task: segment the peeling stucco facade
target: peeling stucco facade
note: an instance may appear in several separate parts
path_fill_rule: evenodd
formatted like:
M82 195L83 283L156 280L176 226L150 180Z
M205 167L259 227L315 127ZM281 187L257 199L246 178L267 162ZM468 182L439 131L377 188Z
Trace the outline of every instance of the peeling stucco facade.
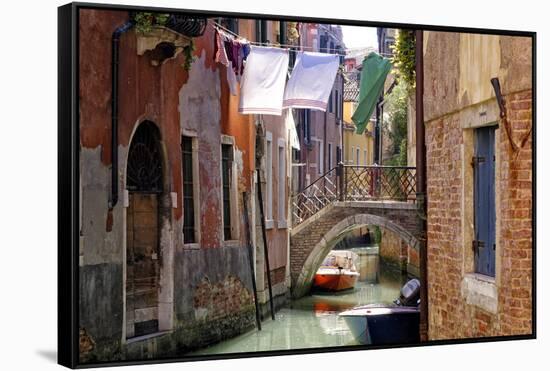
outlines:
M151 52L138 53L139 37L133 28L120 37L118 148L118 178L119 202L110 209L111 168L111 36L114 30L129 19L128 12L82 9L79 16L80 120L80 281L79 320L83 345L80 357L82 362L144 359L183 355L187 352L237 335L254 326L254 307L243 199L244 192L248 209L260 303L266 303L262 246L257 244L255 175L256 117L237 113L238 96L229 95L225 67L214 63L214 28L209 23L203 36L195 38L194 60L189 71L183 69L184 58L181 53L154 66ZM126 326L127 229L129 193L126 186L128 153L136 130L143 121L152 122L159 130L163 188L158 197L159 209L158 241L159 277L158 306L154 312L158 317L158 332L141 338L128 337ZM198 165L196 195L199 200L196 243L184 243L182 150L181 135L194 137ZM272 275L278 277L276 294L283 298L288 297L288 229L281 227L268 231ZM233 145L232 226L234 230L231 240L224 240L222 206L221 143ZM265 125L287 142L288 138L279 119ZM243 30L253 33L253 21L241 20ZM284 199L274 201L273 209L278 211L277 202L288 202L288 190ZM281 180L289 185L289 177Z

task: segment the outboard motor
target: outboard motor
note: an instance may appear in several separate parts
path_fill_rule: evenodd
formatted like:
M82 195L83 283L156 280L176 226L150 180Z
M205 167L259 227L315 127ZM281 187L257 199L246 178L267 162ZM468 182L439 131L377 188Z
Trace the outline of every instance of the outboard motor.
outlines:
M420 282L417 278L407 281L401 290L399 298L394 301L394 304L401 306L418 306L420 297Z

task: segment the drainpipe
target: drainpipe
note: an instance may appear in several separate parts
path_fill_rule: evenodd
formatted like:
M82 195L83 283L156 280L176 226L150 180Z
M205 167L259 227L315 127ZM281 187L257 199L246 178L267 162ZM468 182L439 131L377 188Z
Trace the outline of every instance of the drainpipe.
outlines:
M341 76L341 98L342 102L341 109L340 130L341 131L340 146L340 162L344 163L344 122L343 117L344 111L343 113L344 107L343 108L344 100L344 91L345 87L344 78L344 73L342 73Z
M119 46L120 36L132 28L134 24L133 21L128 21L117 28L112 35L112 59L111 63L112 79L111 113L112 114L111 153L112 166L111 177L111 197L109 201L109 209L112 209L118 203L118 92L119 58Z
M423 30L415 30L415 37L416 41L415 52L416 98L416 179L416 195L418 211L421 219L423 234L420 240L419 258L421 286L420 297L421 301L420 308L420 341L428 341L428 320L427 259L427 205L426 182L426 152L425 141L424 108L423 102L424 90L423 40Z
M380 156L380 137L381 133L380 126L380 108L379 104L376 104L375 109L375 117L374 138L374 157L373 155L374 159L373 159L375 164L381 165ZM377 102L380 103L380 100Z

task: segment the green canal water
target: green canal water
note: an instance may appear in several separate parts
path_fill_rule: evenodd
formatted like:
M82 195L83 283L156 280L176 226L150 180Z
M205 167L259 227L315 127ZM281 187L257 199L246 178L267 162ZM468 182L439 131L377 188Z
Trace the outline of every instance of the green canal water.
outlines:
M200 355L296 349L351 345L357 344L343 319L339 318L338 313L356 306L372 303L390 302L398 297L400 288L406 280L406 276L379 263L376 246L350 249L359 254L359 261L357 265L360 276L354 289L340 293L330 293L314 292L307 296L291 302L276 313L274 322L269 315L262 323L262 331L255 329L236 337L192 353L189 355Z

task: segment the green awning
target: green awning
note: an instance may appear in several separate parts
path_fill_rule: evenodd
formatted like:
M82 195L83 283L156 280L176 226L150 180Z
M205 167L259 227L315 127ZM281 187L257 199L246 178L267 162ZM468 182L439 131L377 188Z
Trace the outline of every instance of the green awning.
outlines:
M372 51L363 61L362 66L359 97L358 101L358 105L352 117L352 121L356 124L356 134L363 134L368 122L371 117L378 99L382 93L387 75L391 69L391 64L389 60Z

